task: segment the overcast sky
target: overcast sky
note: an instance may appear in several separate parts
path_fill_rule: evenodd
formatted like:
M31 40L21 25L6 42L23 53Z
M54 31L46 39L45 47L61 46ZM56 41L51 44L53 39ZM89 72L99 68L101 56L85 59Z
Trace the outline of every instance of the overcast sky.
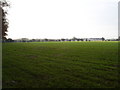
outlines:
M8 17L9 21L8 38L14 38L12 39L23 38L36 38L34 39L41 38L71 38L75 36L75 37L80 38L99 38L103 37L108 38L117 38L118 36L118 1L120 0L9 0L11 4L11 8L9 9L9 13Z

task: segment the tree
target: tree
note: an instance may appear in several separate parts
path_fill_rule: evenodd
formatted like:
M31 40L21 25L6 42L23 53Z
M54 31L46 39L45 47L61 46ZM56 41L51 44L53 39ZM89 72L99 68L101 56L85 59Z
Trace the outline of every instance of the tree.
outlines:
M120 35L118 38L118 41L120 41Z
M2 40L5 41L6 40L7 32L6 34L8 27L8 21L6 17L7 13L7 9L6 11L5 7L9 7L10 5L11 4L7 4L9 3L5 0L1 1L0 2L0 8L2 12Z
M102 37L102 41L106 40L104 39L106 38Z
M48 41L47 37L46 39L45 37L44 41Z
M37 40L33 39L32 38L32 42L35 42Z
M84 39L80 39L80 41L84 41Z
M72 38L73 42L74 41L78 39L75 37Z
M62 37L61 41L65 41L64 37L63 39Z
M10 38L9 38L5 41L8 42L13 42L15 41Z

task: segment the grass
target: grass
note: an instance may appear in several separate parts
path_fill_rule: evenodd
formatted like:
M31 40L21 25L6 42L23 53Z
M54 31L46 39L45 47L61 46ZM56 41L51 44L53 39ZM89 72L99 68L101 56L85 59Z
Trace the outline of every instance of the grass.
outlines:
M29 88L27 87L34 88L114 88L118 86L118 67L117 69L118 63L118 42L109 42L105 41L107 42L47 42L17 43L3 43L3 73L3 88Z

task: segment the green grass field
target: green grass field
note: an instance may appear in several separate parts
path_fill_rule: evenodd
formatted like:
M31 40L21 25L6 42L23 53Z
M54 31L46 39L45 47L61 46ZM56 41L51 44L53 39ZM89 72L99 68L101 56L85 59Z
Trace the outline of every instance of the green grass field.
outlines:
M2 65L3 75L3 88L49 88L47 87L54 88L88 88L113 88L118 86L118 82L117 84L118 78L118 67L117 69L118 63L118 42L109 42L105 41L107 42L47 42L17 43L3 43L3 62L2 60L3 66Z

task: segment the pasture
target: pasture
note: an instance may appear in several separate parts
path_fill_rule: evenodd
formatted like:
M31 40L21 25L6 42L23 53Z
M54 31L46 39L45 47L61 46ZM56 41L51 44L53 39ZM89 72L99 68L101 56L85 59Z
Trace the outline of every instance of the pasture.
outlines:
M105 41L101 42L86 42L82 41L84 42L45 42L13 43L3 43L3 51L2 70L3 80L2 85L3 83L3 88L55 88L113 88L118 86L118 67L117 69L118 63L118 42L114 41L113 42L109 41L109 42Z

